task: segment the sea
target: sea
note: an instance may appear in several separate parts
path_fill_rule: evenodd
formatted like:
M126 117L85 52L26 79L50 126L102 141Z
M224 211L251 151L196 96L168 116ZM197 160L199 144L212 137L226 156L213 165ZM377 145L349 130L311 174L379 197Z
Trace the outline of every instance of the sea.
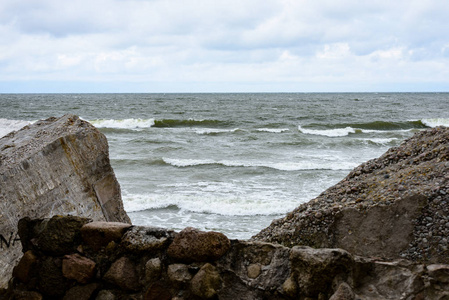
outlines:
M125 209L135 225L155 226L179 230L187 227L224 232L230 238L247 239L301 204L312 199L344 178L353 168L366 161L382 155L387 149L398 145L418 131L437 126L449 126L449 93L238 93L128 94L0 94L0 136L41 119L70 113L77 115L97 127L108 139L111 163L120 184Z

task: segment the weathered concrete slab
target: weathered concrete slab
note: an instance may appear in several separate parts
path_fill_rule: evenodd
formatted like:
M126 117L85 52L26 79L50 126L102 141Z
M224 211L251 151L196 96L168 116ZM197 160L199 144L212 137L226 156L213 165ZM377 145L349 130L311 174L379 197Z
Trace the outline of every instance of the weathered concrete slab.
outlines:
M24 217L37 218L50 217L54 215L73 215L86 217L100 221L113 221L131 223L123 207L119 186L109 161L107 138L93 126L73 115L66 115L60 118L50 118L46 120L39 121L20 130L9 134L0 139L0 288L5 286L14 266L21 255L21 247L17 233L17 226L18 220Z

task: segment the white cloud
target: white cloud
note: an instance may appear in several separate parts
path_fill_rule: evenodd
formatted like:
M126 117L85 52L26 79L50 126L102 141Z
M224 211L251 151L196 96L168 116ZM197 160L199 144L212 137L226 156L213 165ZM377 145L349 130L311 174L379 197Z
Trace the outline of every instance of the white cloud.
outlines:
M64 81L110 82L167 82L173 85L195 82L198 86L221 82L240 88L247 83L250 88L273 82L281 89L283 83L290 88L295 81L300 87L305 82L321 82L324 90L331 83L356 86L365 86L393 80L401 83L436 82L448 90L449 46L449 2L441 0L384 1L376 0L365 2L353 0L330 1L278 0L259 1L153 0L105 0L68 2L52 0L5 0L0 3L0 81L22 82L33 80Z

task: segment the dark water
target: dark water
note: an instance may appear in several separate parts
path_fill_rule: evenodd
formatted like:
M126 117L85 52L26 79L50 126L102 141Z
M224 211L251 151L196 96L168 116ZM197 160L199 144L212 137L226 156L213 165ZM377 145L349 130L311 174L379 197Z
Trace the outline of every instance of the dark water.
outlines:
M235 238L248 238L277 218L341 180L352 168L365 161L380 155L417 131L430 127L449 124L449 94L390 93L382 94L371 93L365 94L342 93L338 94L35 94L0 95L0 135L19 128L31 121L67 113L77 114L95 125L108 137L111 161L121 186L125 205L134 223L180 229L190 226L208 230L219 230Z

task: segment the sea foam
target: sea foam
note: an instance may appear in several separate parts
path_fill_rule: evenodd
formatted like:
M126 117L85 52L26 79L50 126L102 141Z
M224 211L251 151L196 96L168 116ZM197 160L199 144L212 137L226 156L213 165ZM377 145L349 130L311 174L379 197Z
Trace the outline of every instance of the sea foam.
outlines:
M185 159L163 158L163 161L168 164L173 166L182 168L199 166L214 165L228 167L257 167L268 168L283 171L319 170L350 170L358 165L354 162L334 160L330 161L323 159L316 159L315 161L308 159L304 159L300 161L270 162L252 161L239 161L223 160L201 159Z
M13 120L0 118L0 138L4 136L13 131L16 131L27 125L34 123L30 121L18 120Z
M274 215L283 214L295 208L298 204L298 200L292 201L279 200L277 206L272 190L265 192L260 192L256 194L248 194L239 196L230 194L226 195L217 193L211 193L206 196L200 193L199 195L177 193L168 195L160 194L129 194L123 196L124 207L127 212L141 211L151 209L162 209L167 208L176 209L199 213L208 213L232 216L259 215Z
M123 129L129 129L133 130L133 129L137 130L154 126L155 122L154 119L148 119L131 118L127 119L121 119L117 120L113 119L106 119L90 120L89 122L98 128L102 128Z
M449 119L443 118L433 118L429 119L424 119L420 121L427 126L431 127L444 126L449 127Z
M323 130L307 129L303 128L300 126L298 126L298 130L305 134L318 135L332 137L341 137L349 135L351 133L356 133L356 129L352 128L353 127L340 128Z

